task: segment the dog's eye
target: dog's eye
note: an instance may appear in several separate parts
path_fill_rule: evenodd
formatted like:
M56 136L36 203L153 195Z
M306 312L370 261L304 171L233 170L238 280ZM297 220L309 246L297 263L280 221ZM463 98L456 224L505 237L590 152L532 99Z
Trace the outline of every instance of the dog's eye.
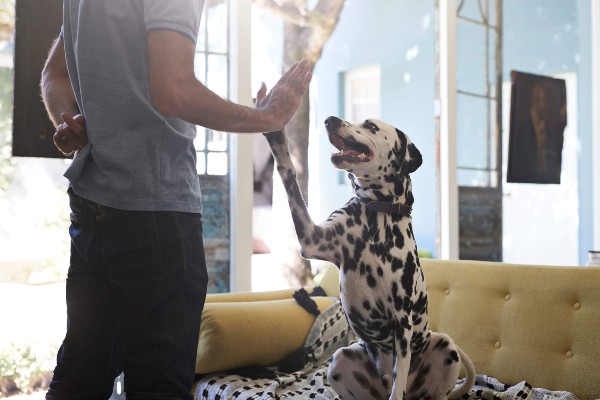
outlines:
M378 126L374 124L374 123L367 120L363 125L365 128L373 132L374 133L379 130Z

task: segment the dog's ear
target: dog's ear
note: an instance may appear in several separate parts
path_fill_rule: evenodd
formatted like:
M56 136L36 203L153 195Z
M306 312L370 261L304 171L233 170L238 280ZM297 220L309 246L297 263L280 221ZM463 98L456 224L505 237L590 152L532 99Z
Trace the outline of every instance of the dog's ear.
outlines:
M422 163L422 156L420 152L417 148L411 141L408 136L398 129L395 129L400 139L401 144L406 147L406 152L404 156L404 159L402 168L405 169L406 173L412 173L420 167Z
M417 148L412 142L408 142L407 147L407 158L405 163L408 173L412 173L418 169L421 165L423 160L422 161L422 156L420 152Z

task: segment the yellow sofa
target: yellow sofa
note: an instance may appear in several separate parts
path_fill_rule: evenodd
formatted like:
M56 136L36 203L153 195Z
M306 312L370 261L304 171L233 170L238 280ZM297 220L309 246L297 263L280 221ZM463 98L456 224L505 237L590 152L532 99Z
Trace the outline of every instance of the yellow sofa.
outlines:
M447 261L422 259L421 263L424 270L428 286L430 323L433 330L447 332L470 355L478 373L492 376L504 383L514 384L525 380L535 387L572 392L581 399L600 399L600 267L570 267L538 266L472 261Z
M425 272L429 295L429 313L431 329L448 333L471 357L478 373L494 377L503 383L513 385L525 381L537 388L572 392L581 399L600 399L600 267L561 267L518 265L473 261L447 261L422 259L421 263ZM273 365L303 343L314 319L291 299L291 290L277 292L210 295L203 318L198 356L197 372L201 374L251 365ZM330 296L337 296L338 268L327 268L323 287ZM324 298L317 301L320 310L331 304Z

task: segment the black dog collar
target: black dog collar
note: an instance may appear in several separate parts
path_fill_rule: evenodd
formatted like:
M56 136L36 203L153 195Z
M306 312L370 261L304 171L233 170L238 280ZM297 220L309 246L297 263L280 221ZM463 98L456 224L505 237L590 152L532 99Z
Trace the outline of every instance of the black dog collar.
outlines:
M403 216L410 216L412 209L410 206L400 204L396 203L376 201L372 201L366 204L367 210L372 211L381 212L391 214L395 214Z
M407 205L389 202L370 200L359 197L360 200L365 203L368 211L376 212L380 212L390 214L395 214L403 216L411 216L412 207Z

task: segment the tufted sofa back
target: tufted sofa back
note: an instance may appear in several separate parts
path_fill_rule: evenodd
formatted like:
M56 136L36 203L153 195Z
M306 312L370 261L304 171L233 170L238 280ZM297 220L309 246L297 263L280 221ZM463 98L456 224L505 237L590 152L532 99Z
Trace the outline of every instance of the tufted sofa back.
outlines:
M535 266L473 261L449 261L422 259L422 263L428 285L430 325L433 330L448 333L472 358L478 373L492 376L507 384L515 384L525 380L535 387L572 392L582 399L600 399L600 267L563 267Z

